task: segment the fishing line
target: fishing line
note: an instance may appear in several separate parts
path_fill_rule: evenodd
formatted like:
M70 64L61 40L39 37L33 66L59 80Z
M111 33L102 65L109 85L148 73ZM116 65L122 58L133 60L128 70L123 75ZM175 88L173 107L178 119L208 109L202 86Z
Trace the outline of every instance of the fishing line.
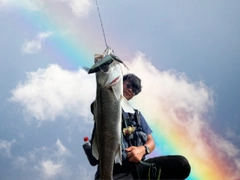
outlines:
M108 48L109 46L108 47L107 42L105 34L103 25L101 16L98 4L97 0L96 0L96 4L98 12L99 17L102 30L103 35L105 42L106 47Z

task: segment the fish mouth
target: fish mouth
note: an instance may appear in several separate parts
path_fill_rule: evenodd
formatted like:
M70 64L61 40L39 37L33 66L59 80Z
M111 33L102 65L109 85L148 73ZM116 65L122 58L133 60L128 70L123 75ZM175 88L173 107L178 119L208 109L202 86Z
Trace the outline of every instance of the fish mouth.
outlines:
M95 64L89 69L88 74L95 73L101 70L103 70L105 73L108 69L108 66L112 63L114 59L109 55L106 56L99 61L95 62Z
M110 84L111 85L117 82L120 78L120 76L119 76L113 80Z

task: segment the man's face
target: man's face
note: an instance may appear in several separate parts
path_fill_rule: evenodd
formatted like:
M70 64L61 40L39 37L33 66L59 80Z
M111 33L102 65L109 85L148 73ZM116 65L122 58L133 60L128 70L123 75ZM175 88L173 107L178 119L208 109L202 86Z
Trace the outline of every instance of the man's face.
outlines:
M124 97L128 100L132 99L135 94L133 93L131 83L127 80L123 82L123 93Z

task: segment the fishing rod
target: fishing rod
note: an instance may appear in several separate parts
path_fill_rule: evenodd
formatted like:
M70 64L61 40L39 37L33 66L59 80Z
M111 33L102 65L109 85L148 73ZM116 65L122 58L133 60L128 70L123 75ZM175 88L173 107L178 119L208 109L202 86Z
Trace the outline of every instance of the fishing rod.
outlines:
M101 26L104 39L106 47L106 48L110 47L107 45L107 42L105 34L103 25L101 16L98 3L97 0L96 0L96 4L97 8L100 21Z
M104 56L110 54L114 54L114 51L108 46L105 33L103 25L101 16L99 8L98 1L96 0L96 4L97 8L100 21L101 26L104 39L106 47L106 50L104 52ZM126 65L126 64L121 61L117 56L114 56L114 59L118 61L120 60L123 64L129 71L129 69Z

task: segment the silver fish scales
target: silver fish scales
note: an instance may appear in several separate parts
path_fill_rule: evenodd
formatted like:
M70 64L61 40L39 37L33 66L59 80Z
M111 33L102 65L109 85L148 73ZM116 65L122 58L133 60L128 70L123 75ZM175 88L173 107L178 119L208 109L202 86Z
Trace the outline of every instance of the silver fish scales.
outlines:
M95 65L91 68L89 72L91 73L96 72L96 80L97 86L96 99L94 103L94 119L96 123L96 127L93 142L92 148L92 152L95 158L99 160L100 175L100 179L112 179L113 167L114 163L122 163L121 135L121 118L122 114L121 109L121 102L123 94L123 77L122 70L120 65L121 61L113 59L114 56L108 54L103 56L95 56Z

